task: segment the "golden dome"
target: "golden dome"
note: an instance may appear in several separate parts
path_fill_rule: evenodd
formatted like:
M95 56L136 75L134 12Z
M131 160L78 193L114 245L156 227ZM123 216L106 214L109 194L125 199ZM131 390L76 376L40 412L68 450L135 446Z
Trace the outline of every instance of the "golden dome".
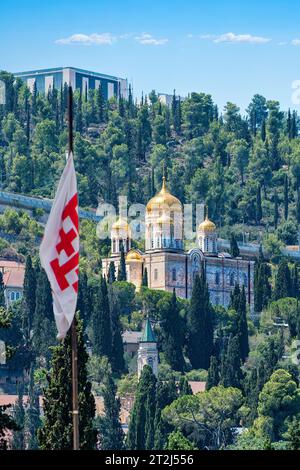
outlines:
M128 221L121 217L119 217L112 225L112 230L120 230L129 232L130 230L129 224L126 222Z
M166 189L165 177L163 177L162 189L152 198L150 200L147 204L146 209L147 212L151 212L153 210L160 210L167 209L174 212L182 212L182 207L181 202Z
M137 262L142 262L143 260L142 256L137 251L133 250L129 251L126 257L126 262L132 262L130 261Z
M211 232L216 230L216 226L212 221L208 219L208 216L206 216L205 220L199 225L198 230L199 231Z

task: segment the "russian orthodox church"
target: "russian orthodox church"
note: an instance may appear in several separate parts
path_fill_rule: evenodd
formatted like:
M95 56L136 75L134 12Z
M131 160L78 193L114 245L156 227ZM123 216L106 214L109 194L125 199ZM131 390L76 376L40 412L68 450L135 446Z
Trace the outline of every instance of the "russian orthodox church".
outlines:
M157 376L158 372L158 358L157 341L150 322L149 318L147 316L146 320L141 338L139 344L137 363L138 369L138 377L140 377L142 370L145 365L149 365L151 368L154 375Z
M254 302L254 261L240 257L234 258L228 253L218 252L218 237L216 225L206 216L205 220L198 226L196 246L186 252L184 248L183 231L184 221L182 203L167 190L165 178L163 178L162 189L147 203L145 217L145 252L131 248L131 229L127 221L121 217L112 225L111 234L111 256L102 260L103 273L107 278L110 264L113 261L117 273L119 267L122 247L126 256L126 263L127 281L133 283L138 290L141 286L144 270L147 269L148 287L152 289L158 289L172 292L175 288L176 295L185 298L190 298L195 277L204 267L212 304L227 307L230 301L230 295L236 284L245 287L247 301L252 313Z

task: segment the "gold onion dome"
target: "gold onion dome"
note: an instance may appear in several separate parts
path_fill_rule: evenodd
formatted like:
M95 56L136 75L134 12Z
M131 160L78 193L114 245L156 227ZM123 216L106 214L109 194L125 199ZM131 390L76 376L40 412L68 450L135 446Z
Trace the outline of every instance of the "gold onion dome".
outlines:
M119 217L112 225L112 230L122 231L126 232L130 232L130 227L128 223L127 224L127 220L121 217Z
M182 212L182 207L181 202L166 189L166 184L165 177L163 177L163 181L161 190L152 198L151 198L147 204L146 209L147 212L151 212L153 210L168 210L174 212Z
M137 262L142 262L143 260L141 255L137 251L131 250L133 251L129 251L126 257L126 262L131 261Z
M198 230L199 231L211 232L216 230L216 226L210 219L209 221L207 214L206 217L204 221L199 225Z

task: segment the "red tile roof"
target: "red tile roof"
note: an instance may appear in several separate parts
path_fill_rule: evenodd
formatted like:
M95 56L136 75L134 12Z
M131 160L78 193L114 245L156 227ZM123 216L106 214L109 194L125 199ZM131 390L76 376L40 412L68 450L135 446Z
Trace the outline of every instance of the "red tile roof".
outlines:
M24 269L20 270L14 270L5 272L3 276L3 280L5 287L15 287L22 288L24 283L24 279L25 271Z
M190 381L188 382L192 389L193 394L195 394L199 392L203 392L205 391L206 383L205 381Z
M19 262L2 259L0 259L0 270L4 271L14 269L25 269L25 264Z

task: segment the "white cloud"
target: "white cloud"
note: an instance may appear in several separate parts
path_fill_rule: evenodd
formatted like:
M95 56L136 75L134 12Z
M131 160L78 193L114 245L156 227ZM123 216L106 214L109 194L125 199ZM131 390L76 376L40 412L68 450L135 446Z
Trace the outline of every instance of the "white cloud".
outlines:
M300 39L293 39L291 42L292 45L295 46L300 46Z
M286 41L282 41L278 43L279 46L283 46L288 45L288 42Z
M139 36L136 36L135 39L137 41L141 44L146 45L153 45L157 46L166 44L168 41L168 39L167 38L163 38L159 39L153 37L151 34L147 33L143 33Z
M110 33L105 33L97 34L99 33L94 33L89 35L83 34L74 34L66 38L59 39L55 41L56 44L69 45L110 45L115 42L117 38Z
M201 39L212 39L214 43L241 43L260 44L267 43L271 41L271 39L264 37L260 36L256 36L249 34L237 34L230 32L218 36L207 34L200 36Z

